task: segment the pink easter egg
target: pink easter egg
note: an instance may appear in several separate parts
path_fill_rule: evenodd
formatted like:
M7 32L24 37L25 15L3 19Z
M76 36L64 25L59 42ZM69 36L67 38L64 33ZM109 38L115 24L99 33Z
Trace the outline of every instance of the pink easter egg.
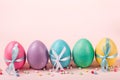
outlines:
M5 49L4 57L6 61L7 58L7 60L11 60L12 62L12 51L16 43L18 46L18 51L19 49L18 54L16 59L24 58L22 61L18 62L14 62L15 69L18 69L22 68L25 63L26 59L26 56L25 51L21 44L19 42L15 41L10 41L12 42L9 42ZM8 66L10 63L11 62L7 62L5 61Z

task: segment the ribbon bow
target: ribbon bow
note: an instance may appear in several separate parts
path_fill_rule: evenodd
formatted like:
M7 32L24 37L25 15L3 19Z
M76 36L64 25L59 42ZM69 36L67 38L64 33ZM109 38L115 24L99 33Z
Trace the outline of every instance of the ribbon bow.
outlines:
M58 71L58 69L63 70L64 70L60 62L62 62L70 59L70 56L63 58L62 57L66 50L66 47L64 47L59 55L58 55L54 49L52 49L52 53L54 54L50 55L54 58L50 59L54 62L53 68L56 67L56 71Z
M106 39L106 44L103 48L104 56L102 56L98 54L96 54L96 57L101 58L102 58L101 67L102 67L102 71L107 71L108 69L108 64L107 59L111 59L117 57L117 53L111 56L109 56L109 55L111 48L110 44L109 43L109 39Z
M24 57L23 57L19 59L17 59L18 53L19 51L18 44L15 44L12 50L12 60L5 59L5 61L10 63L7 69L6 70L8 74L14 74L15 76L19 76L18 72L15 70L14 62L15 63L16 62L20 62L24 60Z

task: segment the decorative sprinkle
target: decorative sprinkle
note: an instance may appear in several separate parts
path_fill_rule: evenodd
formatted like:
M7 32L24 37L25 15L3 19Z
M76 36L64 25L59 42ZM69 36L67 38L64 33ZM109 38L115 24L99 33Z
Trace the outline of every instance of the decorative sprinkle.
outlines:
M49 72L53 72L53 70L51 69L49 69Z
M17 74L15 75L18 77L21 75Z
M69 67L66 68L69 69Z
M70 66L70 70L71 69L74 67Z
M67 71L67 74L71 73Z
M113 69L113 66L110 66L111 69Z
M36 69L35 73L39 73L38 69L37 71Z
M0 73L1 76L3 74L1 70Z
M91 73L94 74L94 71L92 69Z
M29 72L28 71L24 71L25 74L29 74Z
M98 74L95 70L94 73L96 76Z
M117 64L114 68L118 68Z
M100 69L96 68L94 69L97 71Z
M114 68L114 72L117 72L119 70L116 68Z
M112 66L110 66L109 68L108 66L108 71L113 71L114 70Z
M80 71L80 75L83 75L82 71L81 73Z
M68 74L68 72L66 71L63 72L66 74Z
M43 71L47 70L45 69L47 68L43 68Z
M82 70L82 68L80 67L77 69Z
M39 74L39 76L42 76L42 74Z
M64 70L65 71L60 71L61 74L66 74L68 73Z
M51 73L48 73L49 76Z
M64 74L62 71L61 74Z
M88 72L88 70L84 71L87 72Z
M21 70L17 69L15 70L18 72Z
M109 66L108 71L111 71L110 67Z
M98 73L97 72L92 70L91 73L92 74L93 74L97 75Z
M88 70L86 69L82 69L85 71L83 72L88 72Z
M60 70L60 72L64 72L66 70Z

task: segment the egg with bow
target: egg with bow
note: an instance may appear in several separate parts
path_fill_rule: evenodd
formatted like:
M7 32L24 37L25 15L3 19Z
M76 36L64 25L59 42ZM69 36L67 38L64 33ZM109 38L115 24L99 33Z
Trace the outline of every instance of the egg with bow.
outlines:
M63 40L59 39L60 40L56 40L52 45L50 49L49 55L50 53L50 59L53 66L54 68L55 66L56 70L60 69L64 69L63 68L68 66L70 62L71 58L71 52L70 48L67 43Z
M94 50L92 44L86 39L81 39L77 41L73 48L73 49L72 53L74 62L76 65L77 66L82 68L90 66L92 64L94 57Z
M28 49L27 53L27 57L28 63L29 64L31 68L36 69L43 69L46 65L48 62L48 57L49 59L48 55L49 57L47 48L41 41L37 40L33 42L32 42Z
M25 51L23 47L19 42L15 41L10 41L12 42L9 42L5 49L5 53L4 56L6 64L9 66L7 69L11 69L10 68L14 69L18 69L22 68L25 63L26 59L26 56Z
M117 48L114 42L112 42L114 41L109 38L103 38L97 45L95 51L95 55L96 61L100 64L102 68L108 68L108 66L113 66L115 64L117 57L118 53L117 52Z

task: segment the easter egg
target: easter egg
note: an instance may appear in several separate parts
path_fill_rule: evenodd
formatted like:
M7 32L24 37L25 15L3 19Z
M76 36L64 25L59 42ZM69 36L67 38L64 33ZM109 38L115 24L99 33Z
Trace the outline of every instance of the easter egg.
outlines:
M41 41L37 40L33 42L32 42L28 49L27 53L27 57L28 63L31 67L31 68L36 69L41 69L45 67L48 62L48 52L47 48Z
M71 56L71 51L68 45L64 40L59 39L55 41L52 45L50 49L50 53L49 51L50 57L51 63L52 63L54 67L61 68L62 67L63 68L68 66L69 65L71 58L70 60Z
M97 45L95 51L95 53L96 57L95 57L97 62L102 66L102 65L106 65L107 64L109 66L113 66L116 61L117 57L117 48L115 44L111 39L107 38L103 38ZM103 64L106 60L107 63Z
M77 41L73 48L73 49L72 53L74 62L76 65L76 66L84 68L85 67L86 67L90 66L93 61L94 57L94 50L91 43L86 39L81 39Z
M10 41L12 42L9 42L5 49L5 54L4 55L5 61L8 66L12 63L12 61L14 61L13 64L14 64L14 68L17 69L18 69L22 68L25 63L26 59L26 56L25 51L21 44L19 42L15 41ZM13 59L14 57L14 60Z

